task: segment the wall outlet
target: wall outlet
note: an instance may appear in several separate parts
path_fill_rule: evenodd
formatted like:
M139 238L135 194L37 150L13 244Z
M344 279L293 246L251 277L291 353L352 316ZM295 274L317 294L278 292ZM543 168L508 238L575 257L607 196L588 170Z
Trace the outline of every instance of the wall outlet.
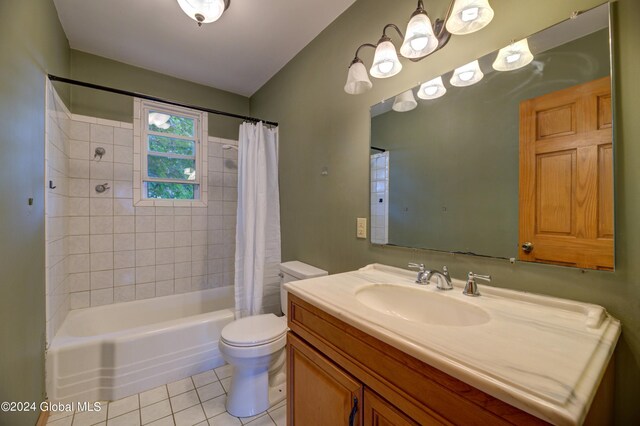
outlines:
M366 239L367 237L367 218L357 218L357 238Z

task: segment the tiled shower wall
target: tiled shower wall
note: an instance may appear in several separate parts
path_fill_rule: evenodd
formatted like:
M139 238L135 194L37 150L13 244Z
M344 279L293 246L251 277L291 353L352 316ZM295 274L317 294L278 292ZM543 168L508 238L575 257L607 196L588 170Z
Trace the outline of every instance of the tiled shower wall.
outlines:
M237 141L209 138L208 157L208 207L134 207L133 192L133 128L130 123L116 122L72 114L69 169L69 273L70 309L75 309L156 297L216 287L233 285L237 188L237 150L222 150L223 143L237 145ZM103 147L107 151L102 159L93 158L96 147ZM102 194L95 191L95 185L107 183L111 188Z
M370 173L371 179L371 242L375 244L388 244L389 192L389 152L382 153L371 155L370 165L371 167Z
M45 209L46 245L46 300L47 340L49 344L69 310L161 296L223 286L233 286L237 195L237 150L222 150L222 145L237 145L237 141L208 137L208 205L204 207L133 207L133 127L131 123L118 122L71 114L49 83L47 83L47 120L45 146L46 187L54 186L46 191ZM106 153L102 159L93 158L96 147L105 147ZM110 188L102 194L95 191L96 185L106 183Z
M50 341L69 311L68 230L68 185L70 113L53 89L52 85L47 80L45 150L45 186L46 250L46 325L47 343ZM52 189L49 184L51 180Z

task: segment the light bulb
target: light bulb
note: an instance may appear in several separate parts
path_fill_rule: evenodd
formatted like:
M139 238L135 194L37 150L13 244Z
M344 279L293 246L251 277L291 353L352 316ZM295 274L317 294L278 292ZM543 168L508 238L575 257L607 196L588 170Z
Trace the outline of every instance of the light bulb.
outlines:
M378 64L378 68L381 73L385 74L391 71L393 67L393 62L389 60L387 60Z
M419 98L427 100L435 99L440 97L444 95L447 91L443 83L441 75L427 82L422 84L417 94Z
M416 38L410 41L411 48L417 51L423 50L426 47L429 42L429 38L427 37L419 37L421 38Z
M424 93L428 96L432 96L435 95L438 91L439 88L437 86L433 85L431 86L426 87L423 89Z
M475 60L463 66L456 69L455 70L449 82L454 86L460 87L464 87L472 85L480 81L484 76L479 66L478 60Z
M520 59L521 55L520 53L513 53L515 54L508 55L506 58L506 62L510 64L516 62Z
M472 7L467 9L466 9L461 12L461 18L463 22L469 22L474 20L478 18L479 12L479 8L477 7Z
M474 71L466 71L459 74L459 78L463 81L467 82L471 80L473 77L475 73Z

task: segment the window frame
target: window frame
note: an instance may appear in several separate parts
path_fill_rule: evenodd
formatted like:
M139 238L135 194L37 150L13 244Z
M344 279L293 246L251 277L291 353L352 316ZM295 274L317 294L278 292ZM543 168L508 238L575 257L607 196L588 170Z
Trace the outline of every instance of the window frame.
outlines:
M206 113L186 108L163 104L158 102L134 99L134 187L135 206L159 206L163 205L188 206L207 206L207 166L208 118ZM148 155L170 158L187 159L194 159L195 171L195 179L191 180L149 177ZM194 127L193 137L154 131L149 129L149 112L155 112L193 119ZM160 183L173 183L194 185L194 199L149 198L147 184L155 182ZM187 156L170 153L162 153L149 150L149 138L153 135L188 141L194 141L194 156ZM137 154L140 158L135 158Z

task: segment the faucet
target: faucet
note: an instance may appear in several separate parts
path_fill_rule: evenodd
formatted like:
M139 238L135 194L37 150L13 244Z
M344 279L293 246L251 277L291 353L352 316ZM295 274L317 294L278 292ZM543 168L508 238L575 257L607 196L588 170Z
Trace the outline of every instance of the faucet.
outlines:
M475 297L480 296L480 292L478 290L477 285L475 281L476 279L480 279L489 282L491 281L491 275L482 275L474 274L473 272L469 272L467 282L463 291L463 295Z
M452 290L453 287L447 266L443 266L442 272L437 270L433 270L425 272L424 279L427 284L434 275L438 277L437 285L437 289L442 290Z
M421 263L419 264L413 263L409 263L408 266L409 268L418 270L417 276L415 282L417 284L425 285L428 284L428 281L424 279L426 271L425 269L425 265Z

